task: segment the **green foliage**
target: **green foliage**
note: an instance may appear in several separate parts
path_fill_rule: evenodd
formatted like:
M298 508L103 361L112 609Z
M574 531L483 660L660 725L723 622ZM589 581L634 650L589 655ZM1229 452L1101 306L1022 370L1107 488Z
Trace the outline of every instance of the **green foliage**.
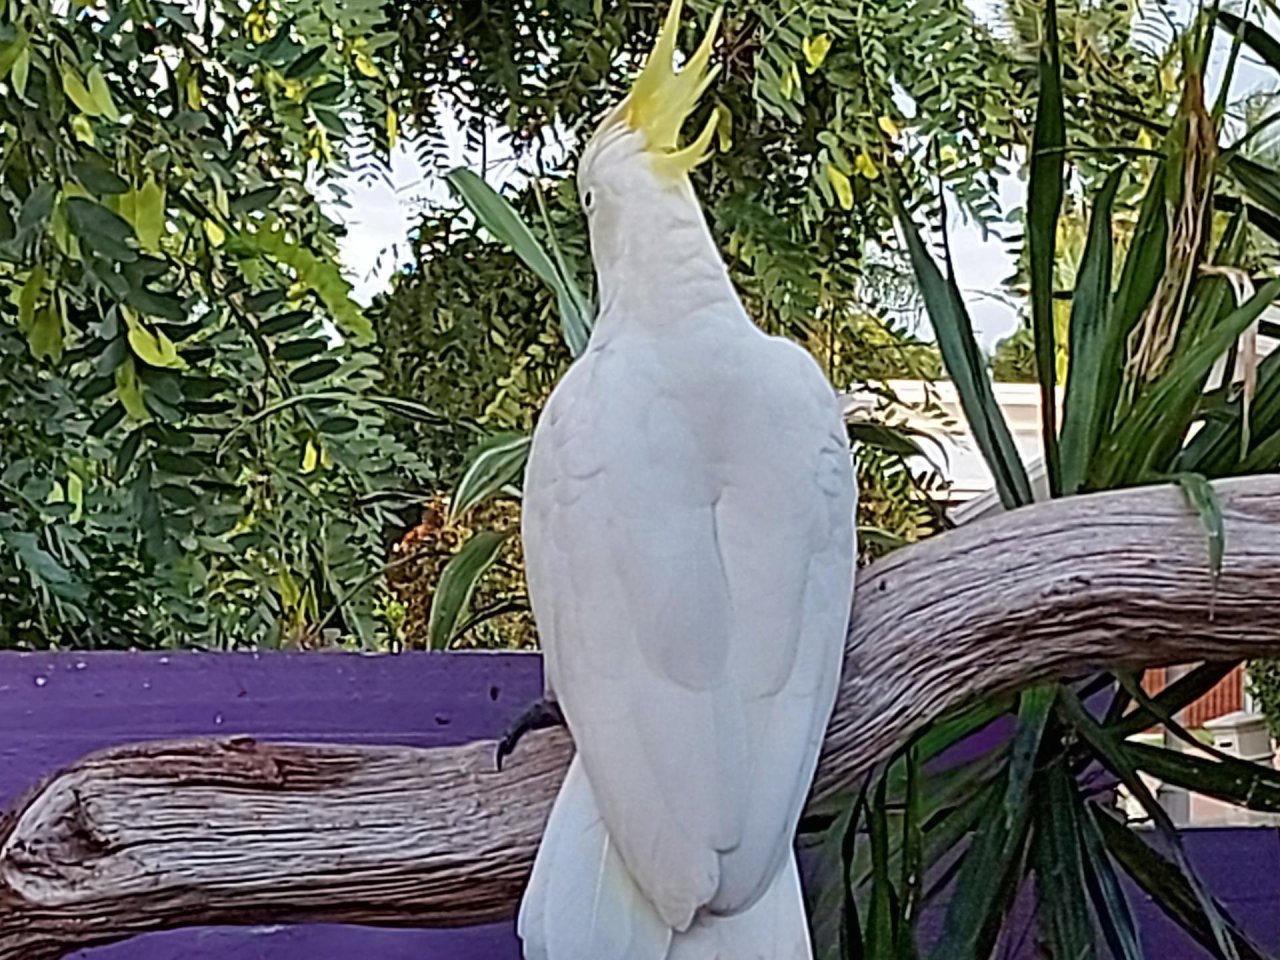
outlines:
M1280 661L1272 660L1250 662L1247 669L1247 678L1250 692L1259 711L1265 718L1273 739L1280 739Z
M721 58L724 70L709 96L725 115L716 155L694 173L714 234L750 313L766 330L792 337L812 350L838 388L893 377L933 378L942 371L937 349L901 335L897 320L916 306L900 261L883 243L892 228L882 183L889 149L911 194L928 202L940 182L978 220L993 225L1000 214L992 186L1028 139L1040 46L1015 30L994 32L976 20L966 3L847 0L804 6L774 1L738 4L728 12ZM417 233L417 263L381 306L378 324L392 393L421 400L452 422L447 428L402 428L401 435L441 474L458 477L477 433L524 432L582 339L592 277L571 167L603 104L616 102L648 49L662 13L650 4L523 1L441 9L405 6L400 12L405 90L415 115L429 125L446 111L461 122L485 166L488 128L497 118L523 169L538 171L499 197L476 175L454 170L447 175L466 212L430 211ZM1131 82L1157 74L1153 60L1128 42L1128 18L1109 19L1088 6L1070 8L1075 24L1104 30L1062 51L1064 81L1080 124L1099 140L1138 128L1099 110L1095 101L1125 105L1139 116L1159 115L1163 91ZM937 489L937 478L874 446L862 459L864 544L874 553L938 528L938 519L925 491ZM417 144L423 164L444 174L444 143L428 134ZM485 243L467 228L474 222L498 243ZM713 5L694 2L693 12L704 21Z
M374 2L177 5L107 1L89 7L39 2L0 5L0 366L0 644L27 646L227 646L318 643L322 629L372 645L380 629L375 611L386 529L401 525L402 489L424 477L417 460L387 429L388 414L430 417L419 405L382 397L370 323L354 303L334 260L338 230L317 202L311 182L340 168L347 148L386 147L389 100L384 54L397 37L380 30L382 11Z
M402 434L440 476L457 477L464 457L485 431L528 431L538 410L571 357L560 333L555 295L511 253L477 235L470 221L458 213L444 213L426 218L418 228L416 267L398 279L394 292L378 305L377 326L389 390L399 396L414 398L444 415L446 424L403 428Z
M912 196L932 198L936 179L985 224L1000 216L992 185L1026 141L1035 89L1035 59L1016 30L1008 37L981 24L962 0L831 0L817 5L758 0L732 5L724 24L723 68L709 97L727 116L716 154L694 174L714 232L751 314L767 331L787 335L814 348L841 389L866 376L856 358L875 356L883 335L875 329L912 305L907 278L884 247L893 225L881 182L886 138L891 141ZM523 0L439 9L404 5L401 21L406 92L420 118L451 111L479 145L489 124L499 118L514 150L539 177L520 188L512 203L545 244L547 238L533 188L541 182L573 278L588 289L584 233L568 169L604 104L616 101L648 50L662 13L649 3L590 4L584 0ZM545 341L527 361L528 333L508 336L506 353L468 333L474 309L501 317L545 317L546 299L523 279L510 291L494 289L493 278L508 270L510 254L478 248L435 213L423 226L421 269L392 299L409 301L408 317L430 317L421 345L439 344L443 325L460 353L473 357L472 385L487 393L504 363L515 384L533 375L528 406L536 407ZM1086 3L1075 15L1104 34L1074 31L1080 42L1063 50L1064 72L1081 122L1097 140L1136 131L1096 104L1122 104L1143 116L1160 114L1161 94L1136 83L1157 73L1153 60L1127 42L1128 18L1103 16ZM408 361L393 357L387 369L395 382L422 388ZM440 168L444 145L428 136L421 145L423 163ZM695 1L693 11L704 19L715 4ZM410 323L400 323L406 345L413 340ZM685 27L692 38L701 27L691 17Z
M1033 383L1037 382L1038 374L1035 363L1034 337L1029 326L1022 325L1007 337L998 342L989 364L992 377L996 382Z
M1209 479L1275 469L1280 463L1280 407L1270 404L1280 386L1280 361L1257 363L1254 377L1211 378L1217 363L1235 371L1238 341L1280 295L1280 280L1253 291L1245 278L1270 257L1280 171L1229 152L1216 164L1217 125L1200 88L1211 20L1200 16L1188 36L1183 98L1154 168L1117 159L1095 195L1085 242L1070 285L1067 372L1059 461L1048 463L1053 489L1069 493L1177 479L1206 528L1206 567L1216 574L1231 549ZM1184 740L1193 738L1174 721L1177 711L1204 693L1230 666L1203 667L1152 701L1129 675L1100 676L1081 688L1053 685L1020 694L1014 742L920 789L949 797L941 811L914 824L927 855L923 865L957 881L936 957L983 958L995 947L1015 892L1032 875L1038 896L1038 936L1048 956L1093 957L1102 939L1116 956L1140 957L1141 945L1116 875L1121 869L1215 957L1254 957L1262 954L1208 893L1190 866L1174 826L1138 774L1143 772L1183 787L1263 811L1274 808L1280 776L1255 764L1195 760L1175 751L1132 744L1126 738L1158 721ZM948 263L938 267L909 213L900 205L903 234L951 374L976 438L1010 508L1029 503L1016 458L1010 460L1002 414L990 400L989 382ZM1045 261L1061 233L1059 205L1041 202L1030 207L1027 238L1037 237L1032 292L1040 290L1041 317L1022 342L1032 370L1058 377L1061 332L1046 308L1046 284L1059 265ZM1142 806L1160 848L1123 823L1087 783L1098 769L1122 783ZM846 856L843 878L849 896L868 918L878 902L909 903L909 889L892 876L851 874ZM878 814L855 807L832 842L874 848ZM1044 51L1041 111L1062 112L1061 93L1054 93L1055 53ZM919 757L908 748L883 774L891 785L920 777ZM1084 694L1111 690L1112 703L1101 721L1085 707ZM875 940L860 934L823 956L853 956ZM1115 235L1132 222L1131 242L1118 258ZM904 828L899 847L872 856L905 856L910 832ZM1117 197L1143 198L1134 211L1116 211ZM1049 3L1043 43L1052 45L1054 5ZM990 719L990 704L975 704L968 711ZM1032 157L1033 179L1051 168ZM900 913L892 922L910 924L910 913ZM1214 224L1214 208L1231 212Z

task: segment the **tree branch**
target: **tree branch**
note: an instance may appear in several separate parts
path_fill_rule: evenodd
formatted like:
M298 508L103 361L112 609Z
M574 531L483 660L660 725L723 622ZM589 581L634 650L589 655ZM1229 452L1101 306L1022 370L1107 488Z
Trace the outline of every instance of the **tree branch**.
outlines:
M410 926L459 926L511 916L571 748L562 732L530 735L503 772L494 771L492 742L438 750L263 744L248 740L146 744L95 754L42 785L0 822L0 960L41 960L147 931L191 925L324 921ZM968 699L1102 666L1144 667L1280 653L1280 476L1219 483L1227 534L1225 567L1216 585L1209 574L1206 532L1178 490L1154 488L1067 499L999 516L895 553L861 575L838 705L827 738L814 796L823 800L849 787L932 720Z

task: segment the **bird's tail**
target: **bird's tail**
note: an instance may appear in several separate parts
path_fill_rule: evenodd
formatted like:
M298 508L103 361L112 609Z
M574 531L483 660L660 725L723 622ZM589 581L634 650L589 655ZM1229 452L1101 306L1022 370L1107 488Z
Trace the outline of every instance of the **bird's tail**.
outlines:
M701 915L687 932L674 935L666 960L812 960L812 953L801 887L795 857L791 855L762 898L745 911L731 916Z
M673 933L632 879L607 833L579 757L574 759L552 810L519 913L518 924L525 960L666 960Z
M792 856L761 899L744 912L731 916L701 915L687 932L673 933L635 883L608 836L580 760L575 758L551 813L519 913L518 924L525 960L811 960L812 956L797 868Z

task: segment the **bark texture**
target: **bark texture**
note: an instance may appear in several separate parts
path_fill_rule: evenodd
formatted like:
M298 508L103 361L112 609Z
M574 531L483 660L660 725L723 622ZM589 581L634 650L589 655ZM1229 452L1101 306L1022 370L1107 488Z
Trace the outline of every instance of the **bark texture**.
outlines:
M282 922L344 922L409 926L459 926L511 916L571 749L563 732L531 734L501 772L494 770L492 742L438 750L265 744L246 739L140 744L89 757L39 786L0 822L0 960L41 960L147 931L192 925ZM1280 476L1228 481L1217 486L1226 518L1226 560L1220 579L1210 576L1206 530L1177 489L1154 488L1067 499L995 517L897 553L861 574L839 701L814 789L818 801L851 785L931 720L967 699L1101 666L1149 666L1280 653Z

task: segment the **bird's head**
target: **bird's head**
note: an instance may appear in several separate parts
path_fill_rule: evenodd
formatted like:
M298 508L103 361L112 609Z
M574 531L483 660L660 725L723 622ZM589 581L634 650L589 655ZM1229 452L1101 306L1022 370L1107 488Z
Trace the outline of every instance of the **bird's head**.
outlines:
M691 197L687 173L709 154L719 119L718 109L713 112L700 134L684 147L679 144L680 130L720 68L709 63L722 12L717 11L701 44L677 73L674 60L683 0L673 0L662 30L645 65L626 98L603 118L585 148L579 164L578 183L580 196L592 228L593 239L621 223L625 210L653 210L662 197Z

